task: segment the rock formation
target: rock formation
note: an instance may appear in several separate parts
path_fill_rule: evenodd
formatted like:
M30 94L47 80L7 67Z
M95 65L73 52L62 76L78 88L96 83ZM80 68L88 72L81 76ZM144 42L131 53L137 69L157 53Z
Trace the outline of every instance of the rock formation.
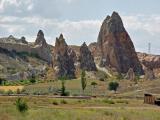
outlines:
M94 58L91 53L88 47L85 42L81 45L80 50L80 60L79 58L80 62L80 68L87 71L96 71L97 70L94 60Z
M62 33L59 38L56 38L56 41L54 51L54 59L53 64L54 62L54 67L56 74L56 75L59 79L59 77L64 77L64 76L70 79L75 78L75 70L73 54L71 54L71 51L73 50L70 50L66 42L65 43L65 38L64 40Z
M138 57L140 61L145 67L153 69L159 69L160 67L160 56L158 55L154 55L143 53L137 53L138 55Z
M154 80L155 79L155 75L152 68L146 68L144 69L145 73L145 80Z
M37 37L34 45L30 44L26 41L24 37L23 37L20 39L18 39L14 37L11 35L7 38L0 38L0 47L9 51L14 51L18 53L25 53L23 52L37 56L50 64L52 61L52 55L48 44L47 44L43 34L42 30L40 30L37 35Z
M130 37L124 27L121 18L118 13L114 12L113 12L112 16L107 16L103 23L102 24L99 34L98 38L98 42L97 42L102 54L101 65L102 66L109 66L116 69L118 72L123 73L128 73L126 72L130 69L128 68L133 68L134 72L139 74L143 74L142 66L141 65L139 61L133 44L130 38Z
M49 48L49 46L46 42L45 37L44 39L44 34L42 30L39 30L38 35L37 33L37 37L34 44L34 48L33 52L34 50L33 54L35 52L39 57L45 60L50 64L52 63L52 56L51 52Z
M128 80L135 81L136 77L135 79L135 74L132 68L131 67L128 71L126 76L124 77Z
M37 35L37 37L35 41L34 45L40 45L47 46L46 40L45 40L43 31L41 30L40 29Z
M20 41L24 44L28 44L28 43L25 38L24 36L22 37L21 37Z

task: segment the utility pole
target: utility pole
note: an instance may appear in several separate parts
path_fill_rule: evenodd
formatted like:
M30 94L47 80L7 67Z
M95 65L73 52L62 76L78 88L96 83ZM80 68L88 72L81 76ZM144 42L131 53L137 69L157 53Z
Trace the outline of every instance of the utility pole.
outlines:
M148 54L152 53L151 52L151 43L149 41L148 46Z

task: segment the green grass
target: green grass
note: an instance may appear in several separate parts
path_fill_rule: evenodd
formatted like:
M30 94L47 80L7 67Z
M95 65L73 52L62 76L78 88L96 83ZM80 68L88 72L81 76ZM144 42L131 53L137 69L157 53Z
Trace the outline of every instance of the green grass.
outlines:
M148 105L144 105L142 101L141 100L137 100L115 99L109 100L115 102L115 104L111 104L107 102L104 102L105 98L99 98L88 100L83 100L57 99L38 97L25 97L23 98L27 103L29 107L28 111L24 113L20 113L16 108L15 101L18 98L12 97L0 97L0 120L160 120L160 112L159 108L155 109L155 106ZM107 108L102 109L96 108L83 108L86 107L94 107L92 106L96 106L109 107ZM151 109L141 109L141 107L146 107ZM133 109L129 109L130 106ZM128 102L126 105L126 101Z
M52 95L58 93L58 92L61 88L61 81L59 80L60 81L48 82L47 82L35 84L25 86L24 88L26 92L26 93L33 94L37 93L46 94L50 94ZM99 94L99 95L103 94L104 96L106 89L107 91L107 83L103 81L94 80L87 80L87 86L85 90L85 95L94 95ZM82 94L81 81L78 79L74 79L76 80L67 80L65 81L66 91L70 93L70 95L76 96ZM98 84L95 89L91 84L94 81ZM96 92L97 90L98 88L98 93Z

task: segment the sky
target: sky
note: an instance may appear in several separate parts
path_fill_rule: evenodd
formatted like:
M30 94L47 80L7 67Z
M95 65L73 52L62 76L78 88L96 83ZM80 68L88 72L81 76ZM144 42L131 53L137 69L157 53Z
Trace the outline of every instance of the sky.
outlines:
M151 54L160 54L160 0L0 0L0 37L6 37L10 35L20 38L21 36L25 36L27 41L35 41L38 30L41 29L43 30L47 43L54 45L56 37L63 33L67 43L71 45L81 45L84 41L88 44L95 41L96 43L101 24L107 15L111 15L113 11L118 12L122 19L124 25L132 40L137 51L142 52L148 52L148 43L151 43Z

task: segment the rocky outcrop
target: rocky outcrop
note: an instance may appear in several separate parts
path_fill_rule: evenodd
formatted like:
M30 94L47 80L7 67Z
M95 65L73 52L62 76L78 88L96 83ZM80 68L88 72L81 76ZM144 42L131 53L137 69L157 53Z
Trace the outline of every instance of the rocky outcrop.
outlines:
M133 44L130 37L124 27L121 18L117 12L113 12L112 16L107 16L106 18L102 24L99 34L98 39L98 46L101 51L102 56L101 61L101 66L110 66L111 68L115 68L118 72L123 73L128 73L126 72L130 69L128 68L133 68L134 72L137 74L143 74L142 66L141 65L139 61Z
M159 69L160 67L160 56L159 55L155 55L143 53L137 53L138 55L138 57L140 61L145 67L153 69Z
M45 60L50 64L52 63L52 56L49 46L46 42L45 37L44 39L44 34L42 30L39 30L38 35L37 33L37 37L34 44L34 46L33 50L34 48L33 52L34 52L41 58Z
M44 35L42 31L43 30L40 30L37 35L37 37L34 45L30 44L29 45L27 41L26 41L24 37L23 37L20 39L14 38L12 35L7 38L1 38L0 41L0 47L9 51L16 51L18 53L22 53L20 52L25 53L23 52L28 53L37 56L45 61L46 61L50 64L52 61L52 55L44 37Z
M145 68L145 79L148 80L154 80L155 79L155 75L153 71L153 69L147 68Z
M130 68L127 73L125 77L128 81L129 80L134 81L135 79L135 74L132 68Z
M16 74L9 75L5 78L8 80L14 80L12 81L19 80L26 80L31 78L35 76L44 77L46 72L46 66L39 66L35 68L31 67L28 68L28 71L23 71L15 73Z
M59 38L56 38L55 46L53 52L54 50L54 55L52 56L54 56L53 60L54 58L53 64L54 62L54 68L56 75L58 78L66 76L64 77L66 77L70 79L75 78L75 70L74 61L73 54L74 54L72 50L70 49L65 41L65 38L64 40L62 33Z
M47 47L47 45L46 41L44 37L44 34L42 30L38 30L40 31L38 32L37 37L34 44L35 46L38 45L44 46Z
M97 70L94 60L94 58L91 53L88 47L85 42L81 45L80 50L80 60L79 58L80 62L80 67L82 70L91 71L96 71Z

